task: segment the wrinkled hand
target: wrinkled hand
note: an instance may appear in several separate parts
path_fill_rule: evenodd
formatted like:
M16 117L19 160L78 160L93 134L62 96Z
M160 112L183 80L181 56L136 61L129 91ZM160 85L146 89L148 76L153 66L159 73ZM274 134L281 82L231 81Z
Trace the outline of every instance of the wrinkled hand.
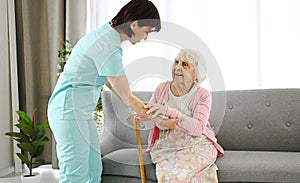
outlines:
M144 108L148 108L149 110L145 113L147 114L151 114L152 112L152 118L158 117L160 115L165 115L167 112L167 106L165 106L157 104L148 103L144 105Z
M175 129L177 124L180 120L181 119L168 119L166 120L161 120L158 122L157 122L159 125L170 129L173 130Z
M139 126L142 130L145 126L146 125L142 124L140 118L137 113L135 113L131 115L127 118L127 122L131 125L136 127L136 125L140 125Z
M127 118L127 122L131 125L134 126L135 122L135 118L137 117L137 114L135 113L131 115Z

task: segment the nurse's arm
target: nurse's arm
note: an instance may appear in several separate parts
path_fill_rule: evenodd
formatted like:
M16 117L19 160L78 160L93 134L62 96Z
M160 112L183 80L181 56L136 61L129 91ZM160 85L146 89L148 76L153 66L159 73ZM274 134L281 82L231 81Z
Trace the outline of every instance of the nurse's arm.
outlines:
M121 76L113 77L109 76L107 78L109 82L108 87L112 89L112 91L116 93L117 97L118 95L122 101L140 115L144 117L148 118L155 122L161 123L162 122L162 118L158 117L152 118L152 114L147 114L148 108L144 108L145 104L135 96L132 93L129 87L128 81L126 76ZM176 124L181 120L179 119L166 119L168 120L163 120L166 122Z
M109 82L107 85L123 102L130 107L140 115L145 116L143 117L151 118L151 114L146 114L147 109L144 108L144 102L143 102L135 96L132 93L129 87L129 84L126 76L118 76L114 77L112 76L108 76L107 78Z
M115 91L115 90L110 83L109 81L107 84L106 82L106 85L117 97L125 103L125 102L121 97L118 92ZM129 106L127 102L126 105L128 105ZM145 105L145 104L144 103L144 105Z
M113 89L111 85L108 81L108 83L106 83L106 85L117 97L121 100L122 100L120 96L118 95L114 89L114 87Z

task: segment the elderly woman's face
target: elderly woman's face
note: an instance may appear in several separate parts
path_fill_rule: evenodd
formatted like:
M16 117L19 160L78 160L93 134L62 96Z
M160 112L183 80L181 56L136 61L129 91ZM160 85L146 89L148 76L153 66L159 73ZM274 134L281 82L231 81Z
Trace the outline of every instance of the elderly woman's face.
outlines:
M172 72L173 82L179 83L177 84L183 83L186 85L191 85L196 80L196 76L195 69L192 63L188 62L190 61L182 60L178 55L175 59L175 60L172 67Z

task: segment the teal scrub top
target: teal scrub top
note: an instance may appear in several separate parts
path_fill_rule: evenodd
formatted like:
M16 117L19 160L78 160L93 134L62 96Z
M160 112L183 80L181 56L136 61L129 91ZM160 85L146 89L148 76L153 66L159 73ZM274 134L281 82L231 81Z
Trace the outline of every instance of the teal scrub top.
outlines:
M100 95L102 85L108 82L107 76L121 76L125 75L124 68L122 61L122 51L119 33L107 23L80 39L73 49L71 54L64 68L64 70L60 75L54 90L50 98L48 105L48 116L53 119L82 119L84 120L93 118L92 113L96 105Z

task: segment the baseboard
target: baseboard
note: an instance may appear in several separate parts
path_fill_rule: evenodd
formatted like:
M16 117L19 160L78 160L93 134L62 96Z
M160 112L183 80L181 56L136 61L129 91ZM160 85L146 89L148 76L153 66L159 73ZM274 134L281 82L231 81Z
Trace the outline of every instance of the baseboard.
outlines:
M10 166L10 167L0 169L0 177L3 177L8 175L9 174L14 173L15 169L14 170L14 166Z

